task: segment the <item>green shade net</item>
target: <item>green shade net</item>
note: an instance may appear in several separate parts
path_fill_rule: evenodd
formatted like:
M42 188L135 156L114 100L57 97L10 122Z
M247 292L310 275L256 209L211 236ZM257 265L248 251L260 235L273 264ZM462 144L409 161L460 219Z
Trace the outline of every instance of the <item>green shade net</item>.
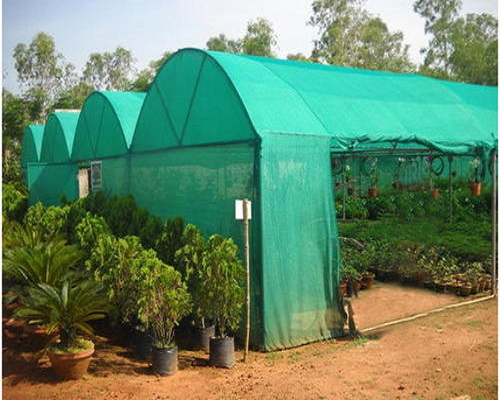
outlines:
M441 81L417 75L398 74L292 61L214 52L209 52L225 69L238 91L256 129L259 133L266 132L330 135L334 146L349 149L361 142L385 142L416 143L454 154L474 154L479 149L486 152L496 146L498 132L497 123L498 113L497 88Z
M332 183L330 170L324 166L330 163L329 138L317 136L304 137L272 134L264 137L262 143L260 178L261 182L263 290L264 296L263 312L265 348L269 350L295 346L316 340L340 336L343 332L344 316L338 296L339 268L338 236L333 212Z
M72 157L72 161L98 160L104 158L127 154L135 129L140 110L146 93L97 91L90 94L83 105L74 138Z
M24 170L29 162L39 162L42 144L44 128L44 125L29 125L25 130L23 136L21 156L21 165Z
M79 112L54 112L49 115L45 125L41 150L40 159L41 162L54 163L68 162L70 160L75 132L79 116Z
M27 168L27 178L29 193L29 197L28 201L30 206L40 201L45 206L60 205L63 197L69 200L75 200L78 196L78 191L76 178L77 170L77 165L65 163L60 164L30 163Z

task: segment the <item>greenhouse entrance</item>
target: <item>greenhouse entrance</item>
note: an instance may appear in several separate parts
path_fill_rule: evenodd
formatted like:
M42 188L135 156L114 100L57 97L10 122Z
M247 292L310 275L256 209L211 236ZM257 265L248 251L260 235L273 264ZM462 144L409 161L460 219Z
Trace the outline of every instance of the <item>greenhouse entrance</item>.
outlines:
M394 146L388 149L376 148L353 151L331 151L331 165L335 196L335 209L338 222L341 256L341 291L353 307L357 328L362 331L372 326L430 311L434 309L485 298L495 293L497 232L496 219L497 200L496 195L496 151L485 157L479 153L459 155L414 148L398 149Z

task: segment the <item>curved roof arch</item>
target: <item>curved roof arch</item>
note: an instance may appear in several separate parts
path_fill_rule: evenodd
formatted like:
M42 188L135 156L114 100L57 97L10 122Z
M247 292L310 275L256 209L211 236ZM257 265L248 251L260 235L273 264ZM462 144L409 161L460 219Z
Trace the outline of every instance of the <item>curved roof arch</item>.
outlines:
M53 112L47 118L44 130L40 158L40 162L57 163L70 161L71 154L75 132L80 112Z
M33 162L39 162L42 144L44 129L44 125L29 125L25 130L23 135L21 157L21 164L22 168L26 167L28 163Z
M209 52L196 49L183 49L171 56L160 69L145 99L138 121L131 147L131 152L140 152L172 147L200 145L212 143L223 143L244 141L254 139L256 135L251 122L231 80Z
M126 154L130 146L136 126L138 117L146 94L139 92L123 92L95 91L88 96L83 105L76 129L71 159L75 161L92 160Z
M498 135L498 88L443 81L412 74L401 74L367 70L194 49L182 49L168 59L159 72L144 103L130 150L137 152L177 146L246 140L272 134L319 135L332 137L332 146L344 149L350 149L364 143L414 143L454 154L470 154L495 147Z

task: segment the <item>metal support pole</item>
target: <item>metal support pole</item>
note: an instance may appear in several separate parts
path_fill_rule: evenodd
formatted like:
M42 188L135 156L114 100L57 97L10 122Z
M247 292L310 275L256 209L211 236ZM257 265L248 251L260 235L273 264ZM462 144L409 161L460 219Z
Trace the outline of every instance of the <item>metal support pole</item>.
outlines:
M497 294L497 230L497 203L498 199L497 194L497 155L495 150L491 155L492 169L491 167L492 175L492 203L491 207L492 211L491 213L492 217L492 270L491 272L492 276L492 296Z
M246 362L248 355L249 347L250 325L250 269L249 246L249 230L248 207L249 203L248 199L243 199L243 215L244 237L244 250L245 256L246 278L246 332L245 341L244 362Z

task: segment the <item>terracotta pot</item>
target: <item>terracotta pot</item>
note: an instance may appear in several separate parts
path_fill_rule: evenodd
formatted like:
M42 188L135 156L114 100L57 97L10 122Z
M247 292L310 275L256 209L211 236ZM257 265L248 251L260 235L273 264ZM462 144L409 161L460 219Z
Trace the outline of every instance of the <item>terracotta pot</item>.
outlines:
M433 189L431 192L432 197L437 200L439 197L440 196L439 189Z
M397 189L401 189L402 187L402 186L401 182L397 181L393 182L392 183L393 188Z
M368 192L369 197L374 198L378 197L378 188L370 188L369 187Z
M362 276L362 281L361 288L364 289L371 289L373 285L373 283L375 279L375 274L373 273L364 273Z
M349 196L353 196L355 192L354 188L349 188L348 187L347 192Z
M55 353L47 349L47 353L56 374L62 379L66 380L79 379L86 374L91 360L91 356L95 352L93 343L91 348L78 353L71 354L67 353Z
M481 183L479 182L471 182L470 185L471 195L474 196L479 196L481 193Z
M346 296L347 292L347 281L342 281L340 284L340 289L341 295L342 297Z

